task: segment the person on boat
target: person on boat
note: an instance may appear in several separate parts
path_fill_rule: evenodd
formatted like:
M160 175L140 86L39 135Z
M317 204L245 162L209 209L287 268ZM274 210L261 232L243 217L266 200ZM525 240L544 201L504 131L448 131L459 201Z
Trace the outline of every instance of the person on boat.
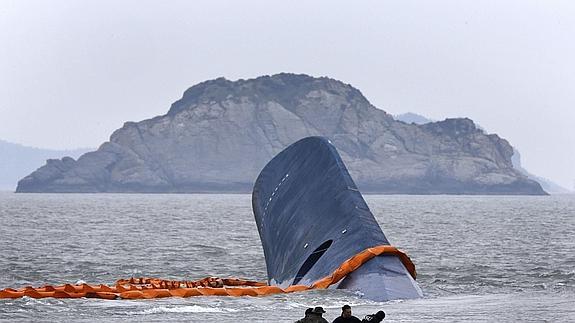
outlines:
M360 322L367 323L378 323L382 322L386 315L384 311L379 311L375 314L371 315L364 316L366 317Z
M342 308L342 314L333 321L333 323L361 323L360 319L352 315L351 306L346 304Z
M308 308L305 313L305 317L295 322L298 323L329 323L326 319L322 317L323 313L325 313L324 309L321 307L316 307L312 309Z

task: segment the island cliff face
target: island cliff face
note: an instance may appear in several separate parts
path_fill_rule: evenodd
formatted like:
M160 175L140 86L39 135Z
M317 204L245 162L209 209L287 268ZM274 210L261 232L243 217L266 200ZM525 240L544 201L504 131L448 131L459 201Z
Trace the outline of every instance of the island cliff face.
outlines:
M95 151L84 154L77 160L67 157L60 160L51 160L18 183L17 192L249 192L262 167L276 154L295 141L308 136L325 136L335 145L362 192L421 194L545 194L540 185L512 167L513 148L507 141L494 134L486 134L469 119L451 119L422 125L408 124L394 120L392 116L370 104L358 90L337 80L290 74L279 74L234 82L221 78L201 83L188 89L180 100L174 103L167 114L139 122L127 122Z

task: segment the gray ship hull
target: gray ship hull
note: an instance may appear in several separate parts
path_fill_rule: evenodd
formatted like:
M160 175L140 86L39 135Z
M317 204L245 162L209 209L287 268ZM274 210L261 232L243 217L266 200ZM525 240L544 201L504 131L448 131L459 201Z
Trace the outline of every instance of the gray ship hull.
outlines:
M390 245L388 241L349 174L334 146L327 139L320 137L307 137L293 144L273 158L264 168L255 183L252 200L254 213L265 256L269 284L285 288L292 285L308 285L330 274L347 259L368 248L381 245ZM333 286L359 292L367 298L378 301L423 297L421 290L406 268L397 256L384 254L371 260Z

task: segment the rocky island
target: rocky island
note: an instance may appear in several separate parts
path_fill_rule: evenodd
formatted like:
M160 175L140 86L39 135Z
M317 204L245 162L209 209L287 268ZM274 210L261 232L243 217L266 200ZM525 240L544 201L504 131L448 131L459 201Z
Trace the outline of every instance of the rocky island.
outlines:
M256 177L263 167L275 154L301 138L318 135L329 138L337 149L362 192L410 194L546 194L537 182L529 179L514 167L512 162L513 146L495 134L487 134L467 118L452 119L420 125L397 121L384 111L375 107L354 87L333 79L291 74L278 74L246 80L231 81L221 78L200 83L185 91L182 98L173 104L167 114L138 122L127 122L95 151L86 153L76 160L69 157L48 160L46 164L18 182L17 192L136 192L159 193L224 192L250 192Z

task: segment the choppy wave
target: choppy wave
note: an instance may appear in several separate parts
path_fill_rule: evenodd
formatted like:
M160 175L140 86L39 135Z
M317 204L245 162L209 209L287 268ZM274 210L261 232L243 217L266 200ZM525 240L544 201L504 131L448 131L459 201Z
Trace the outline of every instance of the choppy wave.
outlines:
M408 253L417 267L419 283L425 295L424 299L379 303L363 299L360 294L341 290L323 290L265 297L203 297L132 301L34 299L0 300L0 320L17 321L79 321L84 320L123 321L129 320L227 322L292 322L301 317L307 307L324 306L329 321L338 316L342 304L350 304L355 314L361 316L383 309L389 314L385 321L575 321L575 270L575 240L571 237L575 229L575 196L531 197L431 196L369 196L366 200L390 241ZM238 277L253 280L266 280L266 272L262 249L252 215L249 195L214 195L14 194L0 193L0 288L84 281L90 284L113 283L116 279L134 276L148 276L172 279L198 279L210 275Z

